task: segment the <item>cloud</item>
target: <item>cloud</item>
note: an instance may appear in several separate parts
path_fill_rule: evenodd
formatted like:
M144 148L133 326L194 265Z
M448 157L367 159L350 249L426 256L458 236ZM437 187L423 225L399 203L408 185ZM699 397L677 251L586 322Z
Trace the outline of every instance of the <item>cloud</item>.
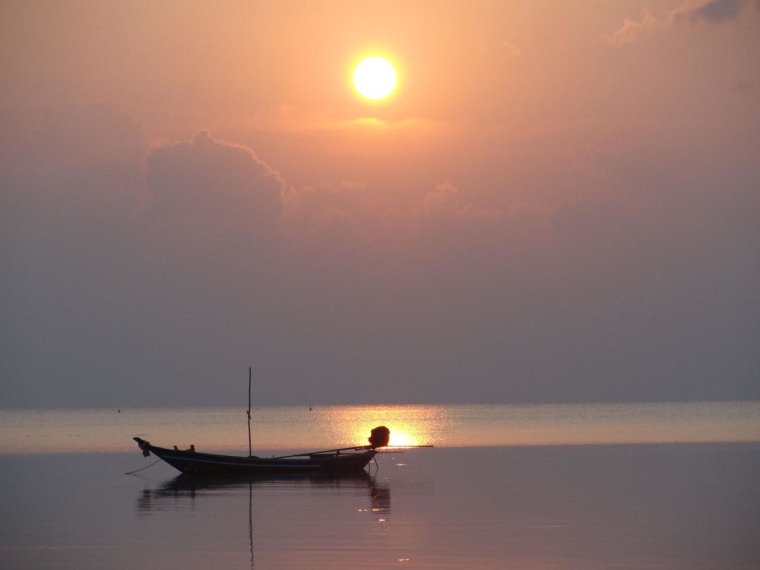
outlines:
M446 180L435 185L434 190L427 193L422 205L424 214L447 217L458 217L472 211L472 205L464 199L461 191L453 184L450 181Z
M326 239L334 246L342 247L340 243L360 244L369 249L380 244L380 250L387 251L395 245L399 248L394 254L407 253L414 247L430 246L432 242L449 240L455 236L477 234L497 228L505 219L504 212L498 208L488 208L480 204L467 192L461 189L447 178L430 186L409 185L401 192L387 192L379 187L356 181L344 181L340 183L322 183L291 190L286 203L287 228L291 238L314 245Z
M661 29L661 23L646 9L642 9L642 17L640 21L626 18L621 26L617 31L610 35L605 37L606 41L612 45L619 46L634 43L642 39L653 35Z
M250 223L258 225L270 225L279 218L286 184L279 174L247 147L230 143L213 138L208 131L200 131L190 140L176 143L154 149L147 158L146 181L154 201L153 209L162 219L183 220L188 223L205 224Z
M295 232L311 235L325 232L360 231L376 224L376 215L373 208L373 202L368 193L366 183L351 181L345 181L338 183L323 182L294 189L289 192L286 203L286 216L289 228Z
M674 11L671 15L672 20L677 23L696 23L701 22L718 23L730 20L735 19L744 8L751 3L750 0L709 0L695 5L687 1L682 7Z
M754 3L756 8L760 9L760 0L709 0L696 3L686 0L682 6L670 12L669 17L660 21L646 8L642 10L642 16L641 20L626 18L620 28L612 34L603 38L610 44L617 47L638 42L646 38L654 36L674 24L696 24L701 22L720 23L737 18L747 5Z

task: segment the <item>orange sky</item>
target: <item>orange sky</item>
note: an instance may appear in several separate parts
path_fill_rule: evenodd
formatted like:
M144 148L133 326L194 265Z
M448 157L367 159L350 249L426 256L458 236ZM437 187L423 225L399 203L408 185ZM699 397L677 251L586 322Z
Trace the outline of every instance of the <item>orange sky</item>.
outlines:
M158 384L162 404L174 397L166 377L188 377L190 403L206 391L208 379L257 361L274 386L264 390L264 401L355 402L503 401L758 398L756 353L760 316L757 311L760 145L760 4L755 0L336 2L65 2L5 1L0 8L0 122L4 287L8 301L0 400L27 406L38 396L33 383L55 370L66 379L47 404L102 405L130 396L124 385ZM358 97L350 82L354 65L370 53L388 57L400 74L396 94L377 104ZM121 388L100 383L114 369L120 370ZM216 399L227 403L232 389L223 384ZM375 394L374 382L389 383Z

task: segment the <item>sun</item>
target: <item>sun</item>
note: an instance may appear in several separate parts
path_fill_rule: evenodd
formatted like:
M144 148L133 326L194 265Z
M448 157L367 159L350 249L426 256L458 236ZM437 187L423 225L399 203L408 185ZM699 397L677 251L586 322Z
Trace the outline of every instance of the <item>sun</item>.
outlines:
M358 92L366 98L373 100L378 100L386 98L394 91L397 81L397 75L395 70L391 63L380 57L374 56L365 59L358 64L354 71L353 78L354 84Z

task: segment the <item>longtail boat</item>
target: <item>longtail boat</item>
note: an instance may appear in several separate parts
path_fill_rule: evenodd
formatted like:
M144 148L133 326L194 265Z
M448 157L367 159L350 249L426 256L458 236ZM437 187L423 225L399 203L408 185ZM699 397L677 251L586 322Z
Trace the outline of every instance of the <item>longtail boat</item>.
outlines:
M368 445L359 446L266 458L254 456L237 456L197 452L194 447L184 450L158 447L139 437L133 438L146 457L153 454L184 474L203 476L221 476L285 474L342 473L361 472L378 452L378 448L387 447L391 431L383 425L372 429Z

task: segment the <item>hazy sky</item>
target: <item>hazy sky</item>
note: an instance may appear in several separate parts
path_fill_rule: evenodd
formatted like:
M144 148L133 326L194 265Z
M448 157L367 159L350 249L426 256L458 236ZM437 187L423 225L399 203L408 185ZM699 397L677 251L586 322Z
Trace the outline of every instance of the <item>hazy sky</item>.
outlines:
M245 405L249 364L255 371L255 404L620 401L760 399L760 0L731 0L255 1L3 1L0 5L0 407L89 406ZM361 99L351 84L352 68L366 55L384 55L395 65L400 79L395 94L379 103Z

